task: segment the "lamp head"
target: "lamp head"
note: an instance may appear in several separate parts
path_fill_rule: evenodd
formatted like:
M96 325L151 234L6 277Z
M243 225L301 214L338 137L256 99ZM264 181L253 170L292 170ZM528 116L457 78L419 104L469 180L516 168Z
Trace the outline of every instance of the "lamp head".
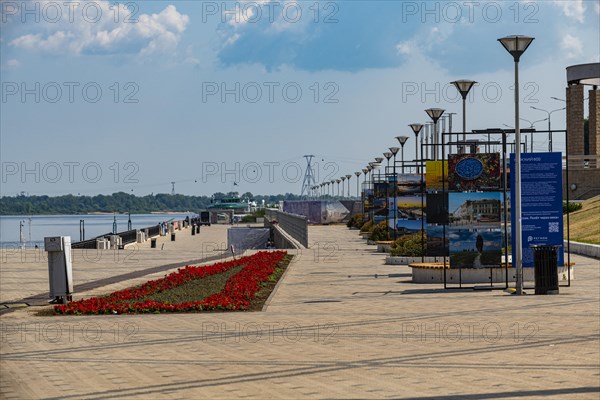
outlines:
M535 38L529 36L521 35L511 35L513 36L508 36L498 39L498 40L503 46L513 57L515 62L519 61L520 57L527 49Z
M460 93L463 99L466 99L467 96L472 87L477 83L476 81L461 79L463 80L459 80L451 82L457 89Z
M426 109L425 111L432 120L434 124L436 123L445 111L444 109L436 108L429 108L431 109Z
M397 136L396 138L401 145L403 147L405 143L406 143L409 138L410 137L404 136Z
M417 136L418 136L423 127L423 124L418 123L414 123L409 125L415 134Z

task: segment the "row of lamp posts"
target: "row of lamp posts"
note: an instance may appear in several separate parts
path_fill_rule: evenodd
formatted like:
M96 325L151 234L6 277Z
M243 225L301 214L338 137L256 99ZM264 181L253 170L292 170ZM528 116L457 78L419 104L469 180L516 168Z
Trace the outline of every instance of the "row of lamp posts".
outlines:
M535 38L518 34L497 39L513 57L514 61L515 112L515 170L511 172L515 175L514 200L514 206L512 210L515 215L515 225L513 230L515 238L515 258L512 263L516 269L516 294L522 294L523 287L522 253L521 206L521 138L519 122L519 72L518 67L520 58ZM384 154L389 170L389 161L393 156L394 194L394 238L396 238L397 210L397 190L396 155L401 150L401 173L404 174L404 146L409 138L405 135L396 137L401 147L391 147ZM467 139L466 134L466 99L471 89L477 82L470 80L463 79L452 82L462 97L462 143L456 138L457 149L458 153L466 152ZM438 122L446 110L439 108L430 108L425 110L433 123L433 159L439 160L439 153ZM364 177L364 187L370 181L374 190L374 171L380 167L383 158L378 157L361 170ZM417 174L421 173L418 162L418 138L424 124L414 123L409 125L415 135L415 160ZM324 186L338 182L338 196L340 179L322 183L314 189L320 188L322 195ZM359 198L359 179L361 171L354 172L357 180L356 198ZM552 141L550 136L548 149L552 149ZM351 175L344 175L349 183ZM350 186L348 182L348 196L350 196ZM344 176L340 180L344 182Z

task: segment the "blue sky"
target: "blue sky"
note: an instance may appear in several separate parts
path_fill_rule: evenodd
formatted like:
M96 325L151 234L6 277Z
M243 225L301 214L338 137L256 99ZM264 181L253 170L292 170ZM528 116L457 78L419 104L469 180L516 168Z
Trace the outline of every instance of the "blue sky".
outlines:
M395 143L394 136L409 135L404 158L414 158L414 137L406 124L428 120L424 108L441 107L456 113L454 125L458 126L462 111L457 94L448 82L462 78L478 80L468 104L468 129L513 125L512 60L495 39L509 34L527 34L537 37L521 61L522 116L532 122L546 117L529 106L553 110L564 105L550 97L564 98L565 68L574 64L599 61L599 2L598 1L483 1L469 7L466 2L363 1L244 2L169 2L111 3L93 0L72 9L72 21L65 6L58 14L55 1L29 2L29 13L19 8L20 2L3 2L1 45L2 112L1 127L2 195L14 195L20 192L49 195L110 193L121 190L140 195L170 191L173 180L178 193L209 195L219 190L261 193L300 192L304 154L316 154L318 181L356 172ZM564 129L564 116L559 111L552 116L553 129ZM350 183L353 194L356 187L354 175ZM564 141L555 137L557 147Z

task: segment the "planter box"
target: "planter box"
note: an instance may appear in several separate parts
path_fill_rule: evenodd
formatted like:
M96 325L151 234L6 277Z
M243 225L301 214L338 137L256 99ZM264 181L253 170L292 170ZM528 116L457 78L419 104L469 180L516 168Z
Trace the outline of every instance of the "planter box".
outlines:
M505 269L501 268L494 268L490 270L489 268L474 268L464 269L463 267L460 279L463 284L490 284L490 277L493 283L500 283L505 282ZM444 280L444 274L443 269L421 268L412 268L412 281L416 283L430 283L443 284ZM459 269L446 269L446 284L459 284ZM523 277L526 285L533 285L534 279L534 268L523 268ZM568 272L566 267L558 267L558 273L559 283L566 283L568 280ZM509 267L508 282L516 282L516 270ZM571 280L574 280L574 268L571 266Z
M391 250L391 244L379 243L377 243L377 252L384 253L389 253Z
M415 257L393 256L387 256L386 259L385 264L390 265L408 265L413 263L430 262L443 262L443 257L424 257L422 262L422 257Z

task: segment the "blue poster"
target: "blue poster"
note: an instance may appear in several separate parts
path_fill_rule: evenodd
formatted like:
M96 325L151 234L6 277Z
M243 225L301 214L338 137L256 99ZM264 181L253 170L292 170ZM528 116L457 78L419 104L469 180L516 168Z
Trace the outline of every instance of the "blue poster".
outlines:
M558 252L558 266L564 265L562 197L562 155L559 151L550 153L521 153L521 187L523 259L523 267L533 267L534 263L531 245L560 245L561 247ZM514 153L510 153L510 185L514 189ZM514 260L515 235L512 235L512 255ZM511 226L515 227L515 215L511 211ZM511 189L511 210L514 211L513 189Z

